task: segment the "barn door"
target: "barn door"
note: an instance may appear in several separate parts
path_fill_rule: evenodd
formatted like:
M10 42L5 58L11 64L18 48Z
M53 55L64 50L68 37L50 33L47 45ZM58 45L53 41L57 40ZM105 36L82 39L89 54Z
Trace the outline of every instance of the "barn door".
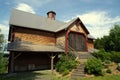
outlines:
M81 34L70 32L69 36L68 37L68 41L69 47L70 47L75 50L78 51L86 51L86 42L84 41L86 41L84 36L85 35Z

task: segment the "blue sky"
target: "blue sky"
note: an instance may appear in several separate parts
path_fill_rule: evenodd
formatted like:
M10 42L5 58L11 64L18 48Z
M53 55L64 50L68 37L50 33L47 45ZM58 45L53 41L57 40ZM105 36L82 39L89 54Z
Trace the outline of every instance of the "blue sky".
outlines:
M57 15L56 14L56 19L62 21L66 22L76 17L79 17L93 36L96 38L101 37L105 35L108 35L109 31L113 26L115 24L120 24L120 7L119 9L120 0L0 0L0 28L7 38L9 27L9 20L11 12L12 9L14 8L28 12L42 16L45 16L46 18L46 13L51 10L55 11Z

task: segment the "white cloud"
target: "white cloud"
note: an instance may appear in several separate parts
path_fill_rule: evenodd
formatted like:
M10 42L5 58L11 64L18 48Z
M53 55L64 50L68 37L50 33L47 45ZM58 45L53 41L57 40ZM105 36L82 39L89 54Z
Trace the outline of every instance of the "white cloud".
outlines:
M14 2L18 4L19 3L25 3L32 6L33 7L41 7L43 5L48 3L52 1L53 0L14 0Z
M27 4L23 3L21 3L17 5L16 9L28 12L35 14L35 12L33 8Z
M93 35L96 39L98 37L102 37L102 36L110 34L109 33L109 31L111 28L115 23L119 23L120 21L120 16L115 17L113 18L109 16L107 12L103 11L92 11L94 12L89 12L81 15L77 15L77 17L79 17L86 26L90 32L92 36Z

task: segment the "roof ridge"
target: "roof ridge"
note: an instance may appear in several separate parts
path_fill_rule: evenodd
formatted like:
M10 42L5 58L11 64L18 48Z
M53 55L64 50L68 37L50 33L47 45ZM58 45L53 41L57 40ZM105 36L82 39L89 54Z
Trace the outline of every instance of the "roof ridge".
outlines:
M55 19L56 20L52 20L44 16L43 16L36 14L24 11L17 9L13 8L15 9L12 9L12 13L14 11L24 12L23 13L31 14L31 15L43 18L47 19L51 21L57 21L62 23L66 23L65 22Z

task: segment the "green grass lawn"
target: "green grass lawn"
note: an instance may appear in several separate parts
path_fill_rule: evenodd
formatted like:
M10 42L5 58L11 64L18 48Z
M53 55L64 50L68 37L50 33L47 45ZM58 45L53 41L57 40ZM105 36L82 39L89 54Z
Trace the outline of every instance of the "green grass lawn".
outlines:
M99 76L99 77L93 77L93 78L82 78L82 79L80 79L80 80L120 80L120 75L108 75L108 76ZM78 80L79 80L79 79Z
M52 75L51 71L49 70L43 70L41 71L26 72L23 72L11 75L12 76L0 75L0 80L67 80L71 79L67 76L62 77L55 74ZM91 78L87 78L75 79L76 80L120 80L120 75L107 75L109 76L105 75L107 76L100 76Z
M69 80L69 78L65 76L66 77L61 77L55 76L57 75L53 73L52 75L52 72L49 70L42 70L38 71L26 72L16 73L8 75L0 75L0 80Z

